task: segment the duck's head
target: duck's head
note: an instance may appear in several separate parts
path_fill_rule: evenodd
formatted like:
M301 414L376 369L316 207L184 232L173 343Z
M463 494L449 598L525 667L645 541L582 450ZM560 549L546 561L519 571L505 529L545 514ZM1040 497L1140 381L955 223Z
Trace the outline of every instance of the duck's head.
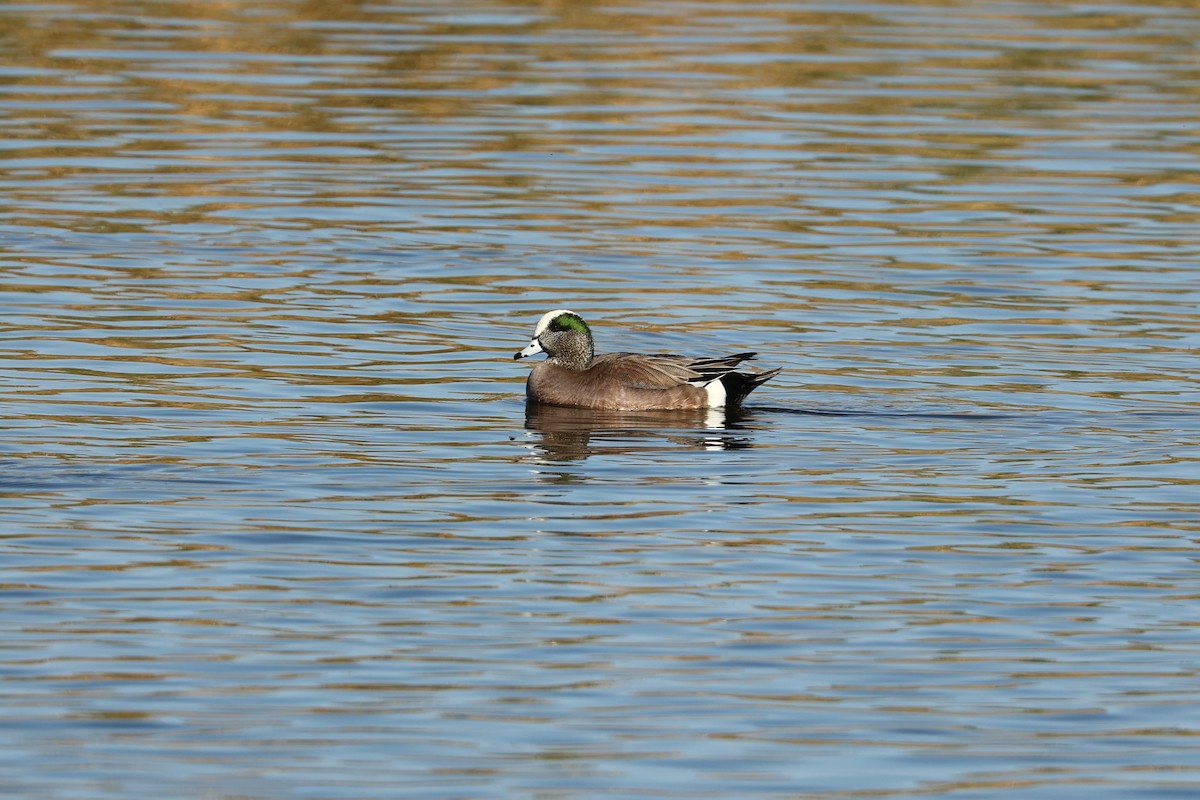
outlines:
M549 360L570 369L581 370L590 366L594 353L593 338L589 327L580 315L565 309L558 309L544 314L536 325L534 333L528 346L514 354L514 361L543 352L547 354Z

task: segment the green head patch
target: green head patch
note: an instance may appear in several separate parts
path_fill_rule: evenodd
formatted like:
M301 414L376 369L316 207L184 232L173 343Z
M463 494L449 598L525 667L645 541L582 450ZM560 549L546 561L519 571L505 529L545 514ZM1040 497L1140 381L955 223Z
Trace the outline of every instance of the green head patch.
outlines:
M585 334L590 332L588 326L581 317L573 313L562 313L552 319L549 325L549 331L562 331L573 330Z

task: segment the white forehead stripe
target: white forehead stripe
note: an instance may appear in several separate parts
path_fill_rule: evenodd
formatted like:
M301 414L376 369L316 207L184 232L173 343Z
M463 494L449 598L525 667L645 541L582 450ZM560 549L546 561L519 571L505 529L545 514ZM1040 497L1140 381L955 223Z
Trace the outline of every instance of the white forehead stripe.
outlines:
M575 313L565 309L559 309L545 313L536 325L533 337L536 338L545 332L552 320L562 314L571 314Z

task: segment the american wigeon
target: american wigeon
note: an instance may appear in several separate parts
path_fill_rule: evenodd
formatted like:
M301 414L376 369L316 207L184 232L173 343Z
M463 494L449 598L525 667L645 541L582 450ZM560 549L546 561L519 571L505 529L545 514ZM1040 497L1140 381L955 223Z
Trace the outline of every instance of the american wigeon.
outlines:
M737 407L751 391L780 372L779 368L754 374L734 371L741 362L754 357L755 353L749 352L715 358L696 359L664 354L611 353L595 356L592 332L580 315L564 309L547 312L538 322L529 345L514 355L514 360L545 352L549 358L534 367L527 380L526 390L529 401L556 406L611 410L656 410Z

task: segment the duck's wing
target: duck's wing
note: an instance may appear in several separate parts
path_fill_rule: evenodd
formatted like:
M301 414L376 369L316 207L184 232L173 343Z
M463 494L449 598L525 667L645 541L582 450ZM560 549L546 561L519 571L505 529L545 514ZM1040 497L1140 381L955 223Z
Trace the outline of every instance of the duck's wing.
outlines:
M700 374L687 367L690 359L664 354L608 353L595 358L587 371L601 384L610 383L637 389L664 390L672 389L699 378Z
M714 379L734 370L741 362L752 359L756 356L756 352L746 352L722 357L692 360L687 364L688 368L696 373L706 380Z
M639 389L668 390L687 383L707 382L731 371L741 362L753 357L755 353L743 353L719 358L695 359L669 354L652 354L610 353L596 357L587 371L601 381L614 381L626 386Z

